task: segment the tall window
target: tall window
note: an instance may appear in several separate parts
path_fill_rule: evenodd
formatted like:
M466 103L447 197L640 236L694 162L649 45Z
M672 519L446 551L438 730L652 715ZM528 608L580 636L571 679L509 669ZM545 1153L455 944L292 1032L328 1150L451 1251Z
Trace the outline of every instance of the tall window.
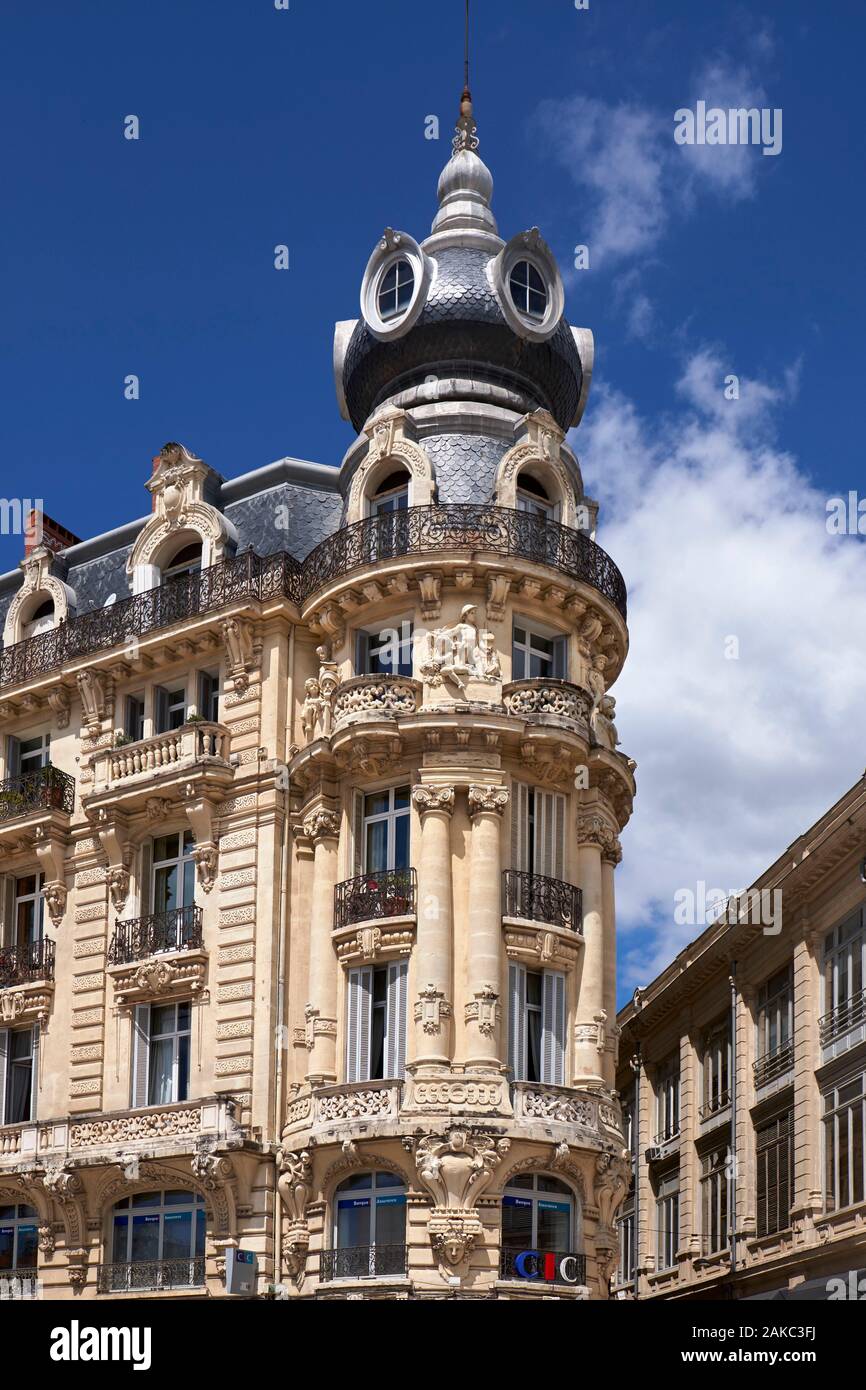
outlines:
M38 1086L38 1050L39 1034L37 1028L0 1029L0 1124L17 1124L24 1123L36 1119L36 1101Z
M522 783L514 782L511 812L511 844L512 868L528 873L562 880L564 875L566 810L566 798L560 794L545 792Z
M387 1276L405 1273L406 1219L406 1188L399 1176L385 1172L356 1174L340 1184L334 1195L334 1250L322 1252L322 1278L329 1279Z
M714 1254L728 1247L728 1146L724 1144L705 1153L701 1159L701 1198L703 1249L705 1254Z
M826 1210L832 1211L863 1202L866 1179L866 1072L825 1092L823 1097L825 1142L824 1149L825 1193Z
M197 678L198 690L198 713L204 720L215 723L219 721L219 674L214 672L200 671Z
M410 621L397 619L388 627L359 631L357 635L357 670L360 675L388 675L412 677L413 625Z
M400 961L380 966L370 966L350 971L348 981L346 1078L349 1083L373 1079L402 1077L405 1069L408 962Z
M137 1193L117 1203L113 1209L112 1260L107 1290L203 1286L206 1222L205 1204L200 1196L183 1189Z
M863 910L860 909L826 936L824 944L825 1014L822 1020L822 1041L828 1042L866 1020L866 998L863 993L866 980L866 933L863 926Z
M558 1179L541 1174L526 1174L513 1176L504 1192L502 1202L502 1245L511 1249L532 1249L544 1252L567 1253L573 1251L575 1242L575 1203L571 1190Z
M144 730L145 708L143 695L138 694L126 696L124 730L129 739L137 742L144 738Z
M50 732L23 739L10 736L7 741L7 774L12 777L18 776L25 777L37 774L50 763Z
M781 1076L793 1065L793 983L791 968L787 966L765 981L758 994L756 1041L756 1059L753 1067L755 1086L760 1087Z
M17 1271L35 1269L37 1264L38 1238L38 1217L35 1208L24 1204L0 1205L0 1276Z
M44 925L44 898L42 894L43 878L41 873L16 878L15 884L14 920L15 924L15 946L22 950L38 944L43 939Z
M189 1092L191 1037L191 1005L189 1001L164 1004L142 1004L135 1007L133 1043L132 1106L136 1108L170 1104L187 1100Z
M531 971L518 962L509 962L509 1065L514 1080L564 1085L566 1052L566 975L555 971Z
M680 1121L679 1117L680 1103L680 1077L679 1058L678 1054L668 1059L661 1069L657 1089L657 1132L655 1138L657 1144L665 1143L679 1134Z
M756 1156L757 1160L756 1203L757 1236L764 1236L786 1229L790 1224L790 1211L793 1187L793 1145L792 1114L788 1112L756 1127Z
M660 1181L658 1186L656 1207L657 1221L657 1260L659 1270L674 1268L676 1260L676 1254L679 1242L679 1173L675 1172Z
M700 1118L705 1119L723 1109L730 1102L730 1034L728 1020L717 1024L709 1033L705 1043L703 1058L703 1104L700 1110Z
M521 619L513 624L512 680L555 678L565 680L567 672L567 640L565 636Z
M152 845L152 886L151 899L153 912L163 914L171 912L176 909L193 906L195 898L195 862L192 856L195 845L194 838L190 831L155 838Z
M408 784L359 797L362 813L361 842L363 861L359 869L362 874L409 868L410 800L410 790Z
M635 1276L635 1220L634 1197L633 1191L625 1200L617 1223L619 1240L619 1259L617 1273L617 1284L622 1285L632 1283Z
M156 724L156 733L161 734L179 729L186 723L187 713L187 694L185 685L170 689L161 687L155 687Z

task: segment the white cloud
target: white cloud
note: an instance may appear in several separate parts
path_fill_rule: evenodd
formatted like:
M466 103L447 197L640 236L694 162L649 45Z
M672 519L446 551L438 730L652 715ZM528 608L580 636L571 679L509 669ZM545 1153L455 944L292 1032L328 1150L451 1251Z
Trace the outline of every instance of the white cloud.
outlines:
M775 383L740 378L740 401L724 400L723 381L730 368L716 350L704 349L685 362L677 388L685 409L674 417L645 420L628 399L602 386L577 438L588 487L603 502L601 542L621 567L629 585L631 650L615 692L622 749L637 760L638 793L617 879L621 983L628 992L653 977L701 928L674 926L674 893L699 881L727 890L747 886L861 774L865 759L858 738L866 682L862 616L866 608L866 544L853 537L827 535L826 500L775 438L775 417L796 388L796 368ZM739 660L725 660L725 639L738 638Z
M589 245L592 265L603 268L612 263L651 252L662 241L672 218L682 219L693 214L702 195L709 192L730 202L754 196L761 167L775 162L763 159L757 146L679 145L674 143L675 111L688 103L672 99L670 109L578 96L542 102L536 118L550 147L587 199L580 209L582 224L574 236ZM708 61L688 82L692 110L700 98L710 107L758 109L768 104L765 90L749 62L736 62L721 53ZM759 43L751 45L754 56L762 60L767 56Z

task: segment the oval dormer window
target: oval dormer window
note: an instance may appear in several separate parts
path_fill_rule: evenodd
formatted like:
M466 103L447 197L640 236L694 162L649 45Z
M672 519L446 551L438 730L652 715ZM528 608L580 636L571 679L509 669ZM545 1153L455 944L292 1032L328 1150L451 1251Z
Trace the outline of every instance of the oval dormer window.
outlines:
M511 297L518 312L533 320L542 321L547 313L548 294L544 279L534 264L527 260L520 260L514 265L509 278Z
M405 312L411 303L415 282L415 274L409 261L404 258L399 258L388 266L383 272L377 294L377 306L380 318L385 321L395 318Z

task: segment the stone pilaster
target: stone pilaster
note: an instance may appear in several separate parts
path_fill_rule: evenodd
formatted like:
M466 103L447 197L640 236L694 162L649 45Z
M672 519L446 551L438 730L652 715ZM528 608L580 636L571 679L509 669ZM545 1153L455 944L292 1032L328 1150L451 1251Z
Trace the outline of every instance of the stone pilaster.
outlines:
M304 834L314 843L314 855L310 934L309 987L306 1011L306 1036L310 1057L307 1079L312 1083L327 1084L337 1081L336 1048L338 972L332 942L334 914L334 893L337 877L337 852L339 832L338 812L321 806L304 820Z
M607 1060L608 1032L615 1027L615 1006L609 1018L606 1007L606 988L611 989L605 963L608 934L613 936L613 911L611 902L606 915L604 879L602 861L604 855L609 865L608 900L612 899L612 870L619 852L618 840L607 822L597 813L579 816L577 828L580 884L583 896L584 955L575 1027L574 1084L613 1086L612 1052Z
M504 1061L502 1013L504 959L501 922L501 829L503 813L508 800L508 791L502 786L471 785L468 793L469 809L472 820L470 881L472 893L468 926L468 998L465 1002L468 1068L480 1071L500 1071Z
M695 1147L699 1124L699 1108L701 1101L701 1071L698 1050L698 1038L691 1028L690 1017L680 1039L679 1059L680 1069L680 1135L679 1152L680 1174L680 1248L682 1252L681 1277L688 1277L690 1262L701 1253L701 1219L699 1197L699 1166Z
M804 919L793 953L793 996L794 1085L793 1118L794 1169L791 1220L798 1241L814 1239L814 1220L824 1207L821 1183L823 1134L820 1116L820 1090L814 1073L820 1062L819 1019L823 1011L823 986L820 953L821 938Z
M421 820L421 841L418 874L419 878L415 972L418 994L414 1007L415 1033L415 1067L447 1068L450 1057L450 1020L452 1013L453 950L453 917L451 821L455 800L454 787L418 785L413 790L413 801Z

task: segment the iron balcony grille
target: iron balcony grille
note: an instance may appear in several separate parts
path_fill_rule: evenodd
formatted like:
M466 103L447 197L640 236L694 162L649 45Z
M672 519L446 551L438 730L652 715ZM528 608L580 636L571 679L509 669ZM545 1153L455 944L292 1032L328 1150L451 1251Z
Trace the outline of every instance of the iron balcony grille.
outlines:
M703 1120L707 1119L720 1112L730 1103L730 1091L726 1089L709 1099L708 1101L699 1108L699 1118Z
M502 1247L500 1255L500 1278L504 1280L515 1280L525 1283L559 1284L569 1286L586 1284L586 1258L584 1254L571 1252L550 1252L527 1249L527 1245L510 1245ZM516 1262L523 1256L520 1268Z
M25 945L0 949L0 988L40 980L53 980L55 967L55 944L53 940L43 939Z
M653 1142L655 1146L661 1146L679 1137L680 1133L679 1123L672 1123L662 1128L654 1135Z
M560 880L517 870L511 869L503 871L503 915L542 922L582 933L582 895L580 889Z
M820 1038L821 1044L825 1046L866 1021L866 990L865 989L819 1019Z
M109 964L118 966L163 952L196 949L202 947L202 907L186 906L163 913L153 914L124 922L117 921L108 954Z
M39 769L7 778L0 782L0 821L8 820L39 810L60 810L70 815L74 809L75 789L74 779L49 763Z
M320 1255L320 1282L331 1282L335 1280L370 1278L390 1276L405 1277L407 1269L407 1245L372 1245L368 1246L323 1250Z
M337 884L335 888L335 927L340 928L373 919L414 915L416 908L416 871L411 868L373 872L361 875Z
M791 1040L755 1061L753 1065L754 1084L756 1088L762 1087L786 1073L793 1067L794 1057L794 1046Z
M17 684L95 652L127 644L132 639L200 614L216 611L237 600L287 597L300 605L324 585L355 570L393 558L452 550L485 551L550 567L595 589L626 617L626 586L618 568L602 548L580 531L516 509L468 504L417 507L368 519L343 528L316 546L302 563L283 550L263 557L249 550L193 574L175 578L154 589L117 602L109 608L98 607L0 651L0 687Z
M161 1291L188 1288L203 1288L205 1284L205 1256L198 1256L161 1261L143 1261L130 1263L101 1265L98 1270L97 1287L99 1293L119 1293L149 1291Z

